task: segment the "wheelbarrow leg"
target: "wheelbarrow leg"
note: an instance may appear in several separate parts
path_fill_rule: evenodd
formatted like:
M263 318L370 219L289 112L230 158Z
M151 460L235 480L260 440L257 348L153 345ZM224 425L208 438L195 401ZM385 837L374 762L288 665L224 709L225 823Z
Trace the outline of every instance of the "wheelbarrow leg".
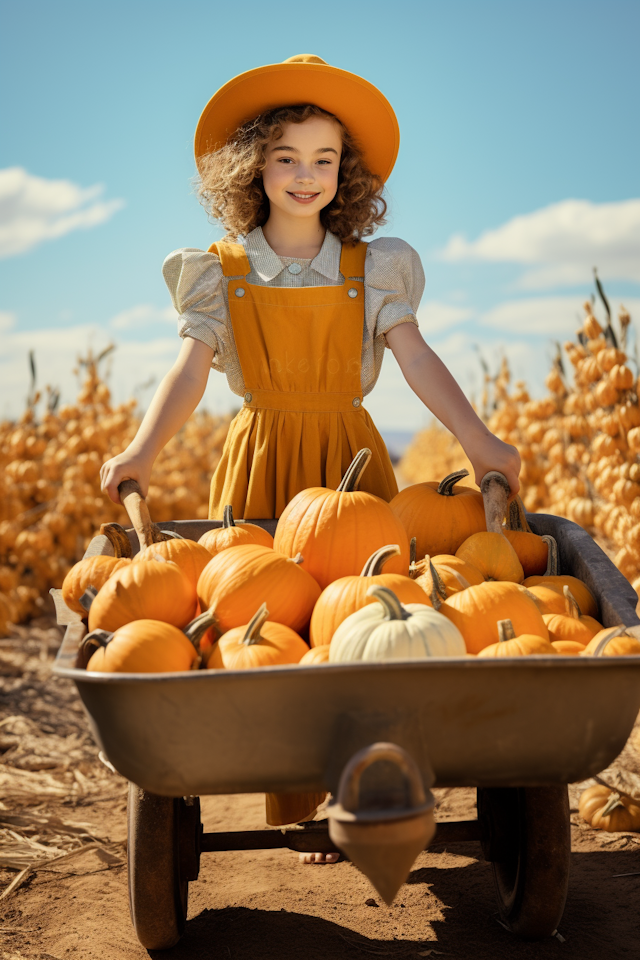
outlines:
M188 881L197 879L198 873L201 829L198 798L189 798L189 804L182 798L168 798L151 794L130 783L128 802L128 871L130 915L139 941L146 949L166 949L175 945L183 933L187 915Z
M570 818L567 786L478 789L478 817L481 824L485 857L492 862L496 891L501 919L515 935L528 939L537 939L551 936L557 928L562 916L567 895L570 858Z

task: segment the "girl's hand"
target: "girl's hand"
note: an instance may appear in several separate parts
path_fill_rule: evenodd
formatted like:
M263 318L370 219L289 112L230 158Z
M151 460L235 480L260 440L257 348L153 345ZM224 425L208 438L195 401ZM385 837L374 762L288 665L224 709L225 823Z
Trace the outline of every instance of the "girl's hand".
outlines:
M465 444L465 451L474 468L475 476L475 481L479 487L483 478L488 471L498 471L504 475L509 483L511 491L509 499L513 499L520 490L519 476L521 461L518 450L513 446L500 440L500 439L488 431L475 437L472 441Z
M101 488L114 503L121 504L121 500L118 493L118 486L124 479L132 479L138 482L145 497L148 491L152 464L140 456L125 450L124 452L105 462L100 470Z

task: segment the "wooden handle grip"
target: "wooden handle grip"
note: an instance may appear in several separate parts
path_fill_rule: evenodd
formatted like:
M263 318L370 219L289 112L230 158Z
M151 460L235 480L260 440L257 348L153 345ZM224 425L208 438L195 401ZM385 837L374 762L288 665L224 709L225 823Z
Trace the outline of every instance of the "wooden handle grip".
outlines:
M510 486L505 476L497 471L490 471L483 478L481 482L481 491L484 501L486 524L487 531L492 532L502 533L502 523L506 514L508 498L510 493Z
M154 530L147 505L139 485L134 479L125 479L118 485L118 492L139 540L141 551L154 543Z

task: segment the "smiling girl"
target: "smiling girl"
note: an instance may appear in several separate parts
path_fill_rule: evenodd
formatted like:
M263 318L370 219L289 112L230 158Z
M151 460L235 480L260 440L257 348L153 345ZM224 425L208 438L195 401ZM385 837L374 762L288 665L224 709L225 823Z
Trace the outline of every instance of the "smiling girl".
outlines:
M112 500L119 502L117 486L125 478L136 479L146 494L154 460L167 441L179 430L201 400L211 367L226 374L231 391L244 399L242 408L232 422L219 465L212 477L209 518L221 519L225 505L231 504L235 518L275 518L301 489L314 486L336 488L357 450L367 446L374 453L359 487L388 501L398 492L393 470L384 444L362 402L378 379L385 348L390 347L416 397L457 437L473 465L477 483L491 469L506 474L513 496L518 490L519 454L488 431L443 363L422 338L415 318L425 281L418 254L403 240L387 237L363 243L385 219L384 183L394 166L399 144L397 120L389 103L373 85L312 55L304 55L240 75L221 88L207 104L196 129L195 146L202 202L227 231L226 238L204 251L188 248L172 252L162 267L177 312L183 344L177 361L161 383L132 444L102 467L102 483ZM280 811L270 822L289 822Z

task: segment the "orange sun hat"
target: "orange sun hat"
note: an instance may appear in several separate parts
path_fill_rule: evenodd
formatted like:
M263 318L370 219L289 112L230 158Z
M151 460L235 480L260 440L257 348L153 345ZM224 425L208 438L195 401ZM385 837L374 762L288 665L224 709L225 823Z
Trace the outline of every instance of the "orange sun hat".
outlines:
M314 104L338 117L358 143L369 170L386 181L395 163L399 147L399 128L397 118L389 102L373 84L350 72L332 66L313 54L300 54L280 63L260 67L238 75L219 89L208 102L201 115L196 130L194 144L196 164L201 157L222 147L240 125L271 109L293 105Z

